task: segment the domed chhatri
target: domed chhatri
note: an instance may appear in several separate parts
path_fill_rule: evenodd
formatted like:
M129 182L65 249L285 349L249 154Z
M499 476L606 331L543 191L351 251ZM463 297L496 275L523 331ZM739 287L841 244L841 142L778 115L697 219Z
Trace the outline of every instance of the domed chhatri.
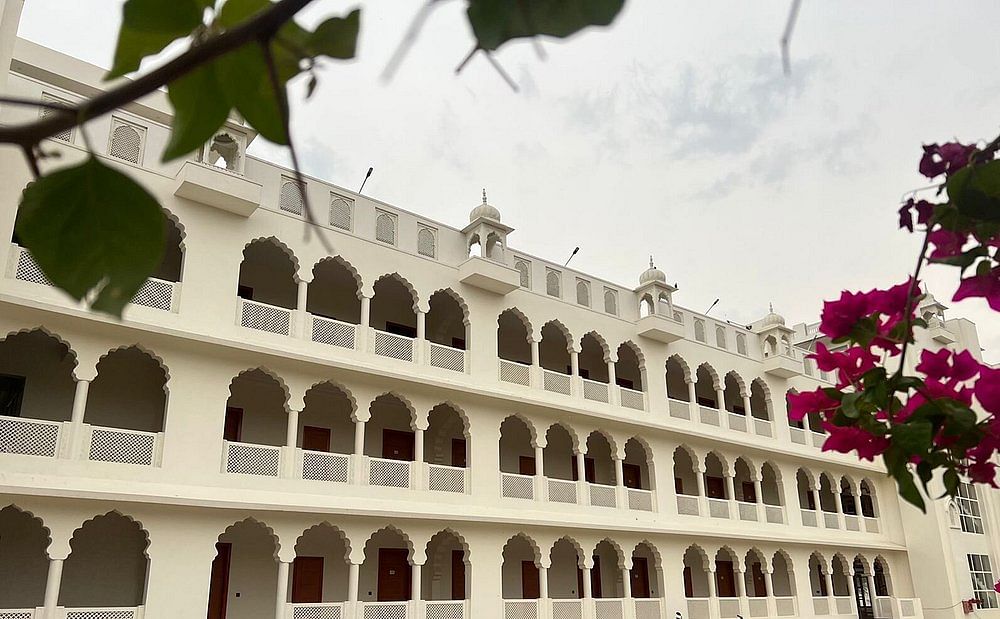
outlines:
M500 223L501 219L501 215L499 210L487 202L486 190L483 188L482 203L478 205L470 212L469 219L470 223L475 221L479 218L484 218L494 220Z
M763 327L775 325L785 326L785 319L780 315L775 313L773 309L773 304L769 304L769 312L761 321L761 326Z
M649 268L642 273L639 278L639 282L640 286L652 282L666 283L666 278L665 274L654 266L652 255L650 257Z

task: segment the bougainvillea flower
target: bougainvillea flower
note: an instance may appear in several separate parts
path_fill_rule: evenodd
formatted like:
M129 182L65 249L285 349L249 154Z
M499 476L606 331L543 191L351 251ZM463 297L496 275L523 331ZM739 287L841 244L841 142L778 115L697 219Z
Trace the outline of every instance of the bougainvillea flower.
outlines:
M969 465L966 469L966 474L973 483L988 484L995 488L997 487L996 480L996 464L988 461L981 461Z
M944 173L952 174L967 165L971 156L977 149L975 145L964 145L954 142L941 145L933 144L923 146L924 152L919 164L919 172L930 179Z
M934 247L930 254L930 259L941 259L961 255L964 246L968 240L967 234L941 228L930 233L929 238L930 242Z
M984 409L989 412L995 414L1000 414L1000 369L993 369L981 366L979 378L976 382L974 388L976 398ZM1000 425L999 420L996 425Z
M911 232L915 229L912 214L915 209L917 215L917 224L924 225L930 220L935 205L925 200L915 201L911 198L898 210L899 218L899 227L904 228Z
M838 426L824 421L823 426L829 435L822 448L823 451L836 451L842 453L857 452L859 458L871 461L877 456L882 454L889 446L889 440L882 436L876 436L865 430L852 426Z
M860 347L852 347L842 351L832 352L822 343L817 343L815 352L807 357L816 360L817 368L824 372L836 371L838 378L838 387L842 388L853 383L869 370L874 368L878 358L867 349Z
M966 350L956 354L947 349L942 349L936 352L932 352L926 349L921 352L921 360L915 369L930 379L948 382L952 384L969 380L978 374L983 366Z
M1000 267L996 267L984 274L961 279L960 284L952 299L956 302L969 297L982 297L986 299L991 309L995 311L1000 311Z
M849 335L857 323L871 313L869 297L863 293L853 293L843 290L841 296L837 301L825 301L821 316L821 323L819 329L826 336L835 339Z
M831 398L821 389L817 389L813 391L798 393L788 393L786 397L788 406L788 418L794 421L801 421L810 413L822 413L827 411L834 410L839 407L839 402Z

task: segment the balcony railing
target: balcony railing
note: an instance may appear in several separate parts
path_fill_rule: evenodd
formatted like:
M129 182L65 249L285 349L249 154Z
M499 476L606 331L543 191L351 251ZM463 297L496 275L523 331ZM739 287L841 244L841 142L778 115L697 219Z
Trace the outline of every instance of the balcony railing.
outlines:
M116 428L93 426L84 424L85 435L84 452L88 454L88 460L149 466L153 466L158 464L162 433L147 432Z
M562 619L583 619L583 602L579 599L550 599L550 617Z
M378 355L410 362L414 361L414 351L415 339L408 337L390 333L372 328L374 334L373 341L373 352Z
M724 619L731 618L735 618L742 614L741 603L740 598L721 598L718 600L719 612L720 617Z
M609 387L607 383L582 378L583 388L583 395L585 399L606 403L609 402Z
M358 325L344 322L316 315L312 315L311 341L344 348L357 349L357 335Z
M452 600L448 601L428 601L424 602L424 619L465 619L469 614L466 601L462 600Z
M57 619L142 619L144 609L141 605L137 607L99 607L77 608L58 608L56 614Z
M307 450L301 450L301 479L342 483L349 483L351 479L351 457L345 454Z
M790 427L790 434L792 442L803 445L807 445L806 432L804 429L800 428Z
M511 383L529 387L531 383L531 365L503 359L499 359L499 379L503 382Z
M599 598L594 600L595 615L595 619L622 619L625 613L624 606L625 599L605 598Z
M16 417L0 416L0 453L38 456L47 457L56 457L59 452L61 423L43 420Z
M427 486L429 490L456 493L465 493L467 490L466 479L466 469L464 468L433 464L427 464L427 476L428 474Z
M726 519L730 518L729 500L725 499L721 499L709 497L707 498L709 509L709 513L710 517L715 518Z
M852 598L849 596L836 596L834 599L834 609L837 613L835 614L846 615L852 614Z
M515 600L503 600L503 605L504 609L503 614L504 619L539 619L540 615L539 604L539 600L523 600L519 599Z
M281 467L281 451L280 447L265 445L236 442L224 441L224 454L223 471L231 473L275 477L279 475Z
M815 511L805 509L801 509L800 511L802 522L804 526L813 527L817 527L818 525L817 515Z
M534 477L532 476L501 472L501 482L502 496L508 498L529 499L534 499Z
M784 513L784 507L777 505L765 505L765 510L766 522L774 524L782 524L785 522Z
M860 522L858 516L856 515L845 514L844 518L845 520L845 529L849 531L860 531Z
M240 299L240 309L239 324L245 327L282 335L290 335L292 310L247 299Z
M727 425L729 429L742 432L747 432L747 419L745 415L737 414L739 413L728 412L727 416Z
M749 616L752 618L762 618L768 616L767 599L762 597L748 597Z
M820 432L816 432L810 431L809 434L810 434L811 442L813 446L821 449L827 437L825 433Z
M687 598L687 617L690 619L709 619L711 616L711 600L707 598L692 598Z
M288 619L347 619L346 603L342 602L332 602L330 603L300 603L288 604L285 616Z
M168 281L150 277L141 285L131 301L134 304L161 310L166 311L173 311L175 282Z
M653 511L654 504L652 491L643 489L627 488L628 507L633 510L644 511Z
M542 373L544 390L571 396L571 379L570 375L565 374L542 368Z
M410 616L409 609L410 603L405 601L400 602L361 602L362 611L360 619L408 619Z
M690 402L670 398L668 398L668 403L669 413L671 417L683 419L690 419Z
M781 617L792 616L797 616L797 603L795 597L776 597L775 602L777 615Z
M813 609L815 615L829 615L831 610L830 599L826 597L813 597Z
M823 516L824 524L825 528L835 529L839 528L839 515L835 512L828 512L824 511Z
M409 488L411 476L411 461L369 457L369 485L402 488Z
M866 532L873 533L879 533L880 530L877 518L865 517L864 516L863 520Z
M42 270L28 250L21 247L15 244L12 247L14 267L13 277L18 280L30 282L48 286L52 286L51 282L45 275Z
M608 507L617 507L617 499L616 501L617 490L616 486L611 486L602 484L590 483L588 484L589 490L590 502L591 506Z
M739 519L743 521L758 521L758 504L750 502L737 501Z
M765 419L753 418L754 433L760 436L773 437L773 427L771 421Z
M552 502L566 503L570 503L574 504L578 502L578 492L577 494L578 483L573 481L552 478L548 478L547 481L548 500Z
M720 426L719 410L715 408L704 406L699 406L700 419L701 423L716 426Z
M664 619L665 617L662 600L655 598L636 598L634 601L634 611L633 616L639 619Z
M463 373L466 371L466 352L467 351L431 342L429 344L429 361L432 366Z
M682 515L691 515L696 516L700 515L699 503L699 499L697 496L685 495L679 495L676 496L678 513Z
M637 410L646 410L646 402L645 393L641 391L619 386L620 398L621 406Z

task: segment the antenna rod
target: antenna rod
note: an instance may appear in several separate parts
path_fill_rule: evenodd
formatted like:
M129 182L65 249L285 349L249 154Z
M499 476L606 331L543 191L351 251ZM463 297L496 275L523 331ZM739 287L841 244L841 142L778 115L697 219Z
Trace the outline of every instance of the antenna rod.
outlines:
M580 248L581 247L575 247L570 256L564 264L564 266L567 266L571 259L579 252Z
M706 311L705 314L706 315L714 308L716 304L718 304L720 299L718 298L717 298Z
M373 167L369 167L369 168L363 181L361 186L358 191L359 194L362 193L364 187L368 179L372 174L373 172Z

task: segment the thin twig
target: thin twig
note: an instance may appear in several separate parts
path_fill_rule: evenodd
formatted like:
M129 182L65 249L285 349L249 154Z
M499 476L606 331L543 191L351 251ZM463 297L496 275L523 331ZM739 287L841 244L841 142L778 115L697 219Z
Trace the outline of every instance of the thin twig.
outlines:
M506 72L495 58L492 52L486 51L485 56L494 68L507 83L515 93L519 92L519 89L516 83Z
M801 0L792 0L792 2L784 31L780 41L783 68L786 76L791 75L790 52L790 42L796 24L801 2Z
M73 112L73 108L64 103L7 96L0 96L0 103L22 106L49 109L71 113Z
M474 45L473 47L464 59L460 63L456 68L454 73L458 74L462 72L467 64L472 58L479 49L478 45Z
M38 179L41 174L35 154L32 146L26 145L21 145L22 151L28 163L34 178Z
M924 239L917 261L915 269L910 281L906 299L905 312L906 310L905 324L905 331L906 336L902 344L899 367L894 375L899 376L903 376L906 354L909 343L912 338L912 315L915 308L915 291L918 291L918 279L923 265L926 260L926 253L929 246L930 238L930 227L927 228Z
M405 57L413 46L424 24L438 0L428 0L420 9L414 17L397 47L390 58L380 77L384 81L390 81L402 63Z

